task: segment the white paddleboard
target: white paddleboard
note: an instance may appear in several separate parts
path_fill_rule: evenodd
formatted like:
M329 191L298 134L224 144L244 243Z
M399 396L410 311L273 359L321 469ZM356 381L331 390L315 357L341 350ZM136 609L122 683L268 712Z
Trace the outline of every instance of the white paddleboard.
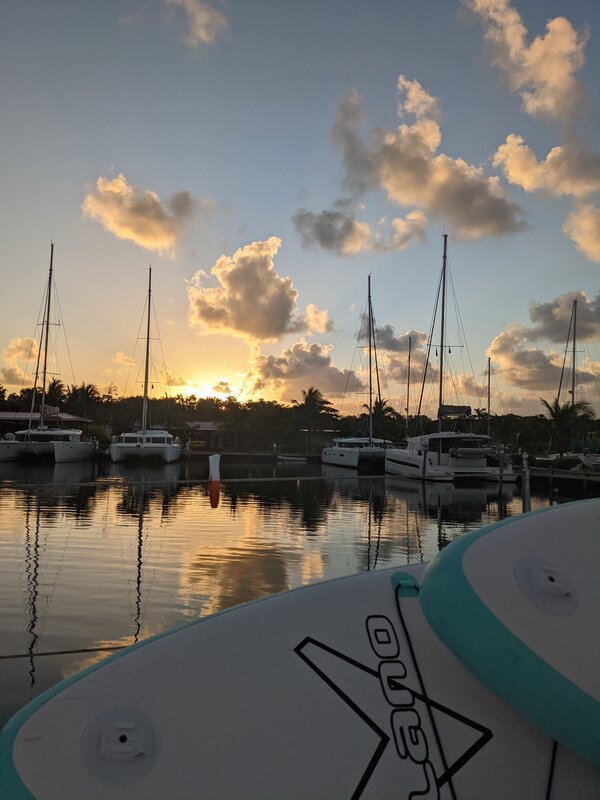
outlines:
M599 787L593 746L573 734L571 720L560 702L547 696L548 713L540 720L521 699L524 673L527 693L535 677L517 670L501 678L472 657L472 650L491 647L500 625L521 657L546 666L572 686L591 726L599 703L593 682L600 672L593 641L597 625L584 629L599 613L596 574L600 501L587 501L517 518L472 534L446 548L425 571L423 565L366 573L295 590L218 614L144 642L55 687L24 708L9 722L0 737L0 796L18 800L130 800L348 798L370 800L426 798L490 800L597 800ZM528 557L556 569L577 602L569 613L551 613L537 602L536 568L521 564ZM576 648L573 659L563 657L562 648L546 640L557 635ZM493 631L488 637L476 610L461 620L472 599ZM474 646L463 652L472 623ZM550 598L565 610L567 602Z

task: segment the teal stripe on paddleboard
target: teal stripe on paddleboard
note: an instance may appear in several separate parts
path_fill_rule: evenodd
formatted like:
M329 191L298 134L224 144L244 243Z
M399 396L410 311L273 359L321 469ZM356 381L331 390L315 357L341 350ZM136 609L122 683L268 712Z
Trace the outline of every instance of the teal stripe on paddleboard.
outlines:
M470 534L450 544L429 564L420 581L420 606L430 625L443 642L482 683L548 735L587 760L600 766L600 704L531 650L500 621L478 597L464 574L462 563L467 549L481 537L533 514L551 513L553 509L548 508L505 520ZM560 507L579 505L583 502L600 503L600 499L566 504Z

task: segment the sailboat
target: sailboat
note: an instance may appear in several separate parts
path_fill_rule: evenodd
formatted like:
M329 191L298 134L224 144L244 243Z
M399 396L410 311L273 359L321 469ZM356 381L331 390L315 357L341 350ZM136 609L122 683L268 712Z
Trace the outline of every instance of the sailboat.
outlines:
M408 437L405 446L386 448L385 453L385 469L386 473L425 480L452 481L458 478L512 482L516 479L511 460L500 448L492 444L490 435L442 430L442 419L450 417L463 418L471 414L470 406L449 405L444 402L444 374L445 336L447 259L447 234L443 234L443 256L439 290L435 306L437 311L440 290L441 294L440 344L438 429L437 433ZM426 364L421 390L422 399L427 373ZM420 413L420 404L417 417Z
M149 266L145 360L143 400L142 425L140 430L122 433L119 437L114 437L109 447L109 453L112 462L121 462L125 460L155 458L167 463L178 461L180 457L182 448L181 443L165 430L154 429L148 427L148 401L151 312L152 285L151 280L152 270Z
M50 262L43 317L42 332L38 354L28 427L13 434L8 434L0 443L0 461L10 461L30 457L36 458L43 457L50 458L57 462L75 461L91 459L95 451L95 442L82 440L82 430L73 428L51 427L46 424L51 416L50 409L46 402L46 383L48 372L49 333L53 285L53 265L54 243L51 243ZM38 394L41 394L38 426L33 426L35 404ZM38 385L40 370L40 359L43 352L41 386Z
M572 308L567 337L556 402L559 407L563 382L567 360L567 354L570 343L572 347L571 380L571 387L568 392L572 406L576 406L576 375L577 365L576 361L577 349L577 314L578 300L574 298L572 304ZM561 454L566 458L576 458L584 468L593 472L600 472L600 452L595 452L577 445L574 450ZM549 461L554 462L561 458L560 453L554 453L549 456Z
M372 357L374 350L373 323L373 316L371 296L371 277L368 276L368 319L369 387L369 435L365 437L342 437L334 438L332 444L322 450L321 459L322 463L352 468L364 467L373 469L379 467L383 468L385 455L386 440L373 437L373 410Z

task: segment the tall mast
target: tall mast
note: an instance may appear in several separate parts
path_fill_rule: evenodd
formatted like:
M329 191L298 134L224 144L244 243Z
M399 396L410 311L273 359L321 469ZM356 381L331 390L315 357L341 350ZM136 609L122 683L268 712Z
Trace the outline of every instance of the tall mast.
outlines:
M372 316L371 293L371 277L369 274L368 279L368 347L369 353L368 357L369 381L369 443L372 444L373 436L372 400Z
M149 368L150 333L151 305L151 265L149 268L148 293L147 324L146 339L145 362L144 387L143 402L142 431L145 432L147 428L148 396Z
M444 245L443 248L442 283L441 314L440 363L439 386L439 393L438 430L442 431L442 421L440 415L443 403L443 384L445 333L445 316L446 294L446 276L447 254L447 234L443 234Z
M409 431L409 419L410 397L410 390L411 368L411 359L412 341L412 337L409 336L408 362L407 377L407 387L406 414L406 432L407 438Z
M573 302L573 335L572 358L572 385L571 394L572 404L574 405L576 401L575 393L576 377L576 343L577 321L577 298Z
M42 394L40 412L40 429L44 424L46 389L47 363L49 340L49 332L53 270L53 259L54 243L51 241L51 248L49 272L46 309L44 323L44 329L43 336L45 337L44 346L44 355L42 381Z
M488 357L488 369L487 392L487 434L489 437L490 431L491 399L490 385L491 381L491 357Z

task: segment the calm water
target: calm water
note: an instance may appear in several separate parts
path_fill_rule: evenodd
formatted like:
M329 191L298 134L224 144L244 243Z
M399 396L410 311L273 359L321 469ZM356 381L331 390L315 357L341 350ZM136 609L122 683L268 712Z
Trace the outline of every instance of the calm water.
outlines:
M495 486L463 487L423 485L393 477L360 477L344 469L299 464L247 465L223 469L219 496L211 499L205 466L182 464L151 468L82 464L33 467L0 464L0 724L30 699L53 684L108 655L111 651L195 618L243 602L322 579L430 559L441 547L467 532L506 516L521 514L522 500L514 487L506 487L500 497ZM548 498L533 496L532 508L548 505Z

